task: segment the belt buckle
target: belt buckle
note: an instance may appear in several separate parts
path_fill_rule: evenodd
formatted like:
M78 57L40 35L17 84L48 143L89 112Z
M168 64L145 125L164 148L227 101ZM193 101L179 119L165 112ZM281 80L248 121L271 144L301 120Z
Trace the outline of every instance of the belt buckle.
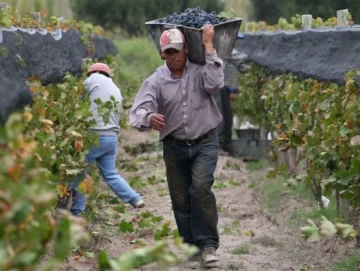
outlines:
M186 140L186 144L189 146L193 145L193 140Z

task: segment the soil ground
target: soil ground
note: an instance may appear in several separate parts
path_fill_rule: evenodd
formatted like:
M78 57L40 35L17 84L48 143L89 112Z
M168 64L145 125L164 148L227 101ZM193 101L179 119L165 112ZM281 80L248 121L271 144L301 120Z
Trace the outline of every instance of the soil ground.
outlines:
M295 197L282 196L278 199L280 203L276 211L271 214L267 212L262 203L261 191L254 184L254 180L266 181L266 169L258 171L248 171L245 162L220 153L216 173L214 192L216 196L219 213L219 222L218 226L221 245L217 252L220 256L220 262L210 270L247 270L251 271L314 270L320 271L331 270L334 263L339 259L349 250L351 245L338 243L334 247L334 240L311 243L304 242L301 237L299 228L291 228L286 224L286 220L295 209L310 208L306 201ZM129 234L120 233L118 225L125 214L116 215L116 211L107 205L94 207L93 218L87 226L90 232L96 232L96 236L81 249L91 252L80 257L73 256L61 266L61 270L97 270L96 257L91 256L100 250L105 250L111 257L117 257L122 253L136 247L132 242L135 238L139 238L150 243L154 243L153 231L142 231ZM161 145L157 143L157 135L151 132L140 133L133 130L123 131L119 151L119 172L126 180L138 175L144 178L155 175L157 179L165 180L165 168L161 156ZM146 206L142 209L135 209L130 206L126 205L126 217L131 218L142 212L147 211L156 216L162 216L165 221L171 221L171 229L176 229L166 182L159 182L152 185L145 185L136 189L145 196ZM145 142L155 142L155 148L143 154L129 154L129 149L125 150L127 145L132 144L136 145ZM121 169L121 164L127 162L131 165L136 167L139 171L129 172ZM160 268L155 262L138 268L137 270L159 270ZM166 270L193 270L184 263L170 267ZM102 181L97 192L113 195ZM195 270L201 270L201 266L195 266Z

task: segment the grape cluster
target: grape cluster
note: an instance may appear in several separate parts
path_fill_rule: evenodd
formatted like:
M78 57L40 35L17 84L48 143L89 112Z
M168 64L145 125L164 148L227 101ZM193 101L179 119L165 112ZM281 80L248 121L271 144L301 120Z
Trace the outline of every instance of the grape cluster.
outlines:
M169 15L161 19L157 22L185 26L195 28L201 28L203 25L210 24L216 25L227 20L226 18L218 17L215 11L208 13L199 7L194 8L187 8L184 12L180 13L176 13Z

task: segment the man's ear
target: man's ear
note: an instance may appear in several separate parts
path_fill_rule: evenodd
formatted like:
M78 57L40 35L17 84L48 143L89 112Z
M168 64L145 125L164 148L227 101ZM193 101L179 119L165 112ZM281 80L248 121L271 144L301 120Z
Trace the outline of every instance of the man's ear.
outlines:
M160 49L159 52L159 54L162 60L165 60L165 58L163 53Z
M188 45L186 42L184 45L184 50L187 56L189 49Z

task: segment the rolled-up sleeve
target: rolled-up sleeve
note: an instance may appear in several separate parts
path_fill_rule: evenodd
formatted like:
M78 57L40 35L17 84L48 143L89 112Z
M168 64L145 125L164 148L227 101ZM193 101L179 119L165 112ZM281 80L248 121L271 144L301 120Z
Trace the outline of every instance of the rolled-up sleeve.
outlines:
M157 112L158 106L156 88L149 78L148 80L144 82L136 96L134 102L130 111L130 125L136 128L141 129L146 129L150 128L150 115Z
M212 95L216 94L224 85L223 60L217 56L216 50L215 50L211 53L206 52L205 55L206 64L202 67L202 74L204 83L204 87L206 91Z

